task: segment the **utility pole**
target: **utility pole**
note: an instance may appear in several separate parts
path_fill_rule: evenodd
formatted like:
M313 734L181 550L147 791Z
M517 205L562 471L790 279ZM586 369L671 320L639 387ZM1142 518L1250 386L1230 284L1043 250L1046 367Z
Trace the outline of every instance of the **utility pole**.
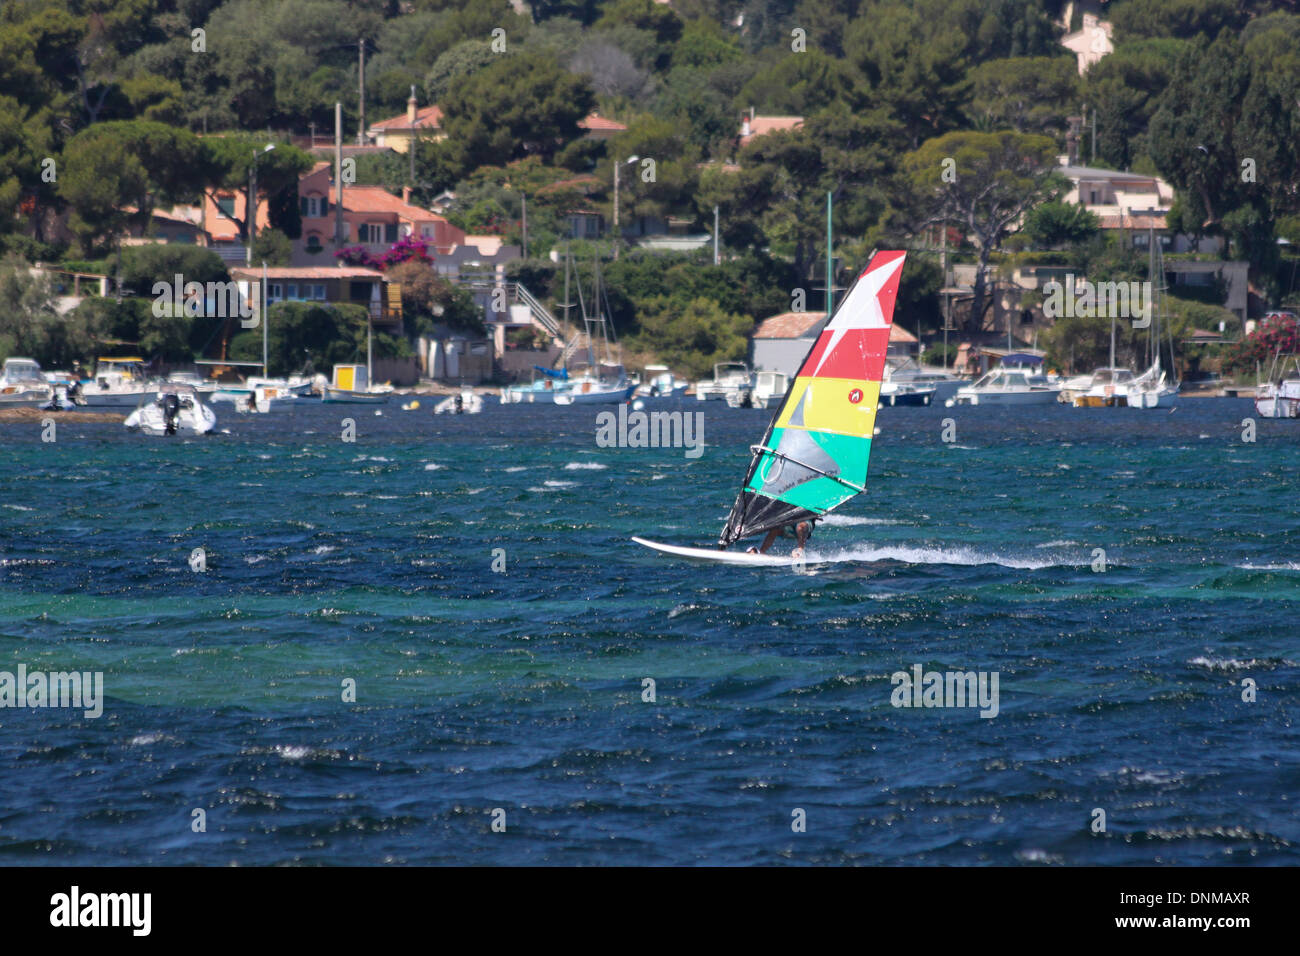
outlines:
M828 190L827 197L827 254L826 277L826 311L828 320L833 312L834 289L833 284L832 235L832 193Z
M357 145L364 145L365 121L365 38L360 38L359 43L359 125L357 137Z
M262 261L262 282L261 299L259 305L259 317L263 330L262 355L263 379L268 376L268 358L267 303L267 280L268 276L267 263Z
M619 254L619 161L616 159L614 163L614 192L613 215L613 259L618 260Z
M256 178L257 154L255 150L250 166L248 198L246 203L245 216L246 251L246 267L251 268L252 262L255 221L257 204L256 195Z
M714 205L714 229L713 233L714 257L714 266L720 265L719 241L719 205Z
M335 168L334 172L335 184L335 245L340 245L346 241L346 237L343 214L342 152L342 122L341 103L336 101L335 114Z
M528 259L528 244L527 215L526 194L521 193L522 215L522 254L524 259Z

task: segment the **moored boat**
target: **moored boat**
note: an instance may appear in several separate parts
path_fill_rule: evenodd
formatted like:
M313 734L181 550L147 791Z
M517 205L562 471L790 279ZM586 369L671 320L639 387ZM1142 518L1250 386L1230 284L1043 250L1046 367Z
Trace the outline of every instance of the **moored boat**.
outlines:
M987 373L971 385L959 389L951 402L955 404L984 405L1019 405L1042 404L1055 402L1061 389L1061 385L1049 382L1045 376L1034 374L1020 368L999 366Z
M124 422L126 428L152 435L199 435L209 433L216 426L216 417L210 408L202 403L197 393L191 388L173 383L162 387L150 397L142 401Z

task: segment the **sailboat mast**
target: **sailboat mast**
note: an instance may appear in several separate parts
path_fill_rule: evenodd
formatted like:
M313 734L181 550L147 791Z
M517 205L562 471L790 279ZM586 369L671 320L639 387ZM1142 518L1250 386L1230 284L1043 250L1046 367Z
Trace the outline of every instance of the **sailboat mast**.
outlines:
M267 264L263 260L262 267L262 293L260 307L260 317L263 330L262 367L262 378L266 378L268 374L268 325L266 312L267 298L266 290L268 273Z
M826 285L826 310L828 321L833 312L833 301L834 297L833 282L832 231L833 215L833 192L827 191L827 200Z

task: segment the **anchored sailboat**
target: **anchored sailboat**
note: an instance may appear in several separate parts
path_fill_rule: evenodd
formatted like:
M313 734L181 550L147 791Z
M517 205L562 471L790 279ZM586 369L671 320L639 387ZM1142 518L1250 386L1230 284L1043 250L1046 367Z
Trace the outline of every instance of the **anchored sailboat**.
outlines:
M769 555L730 553L724 550L737 540L824 515L865 490L868 462L895 303L906 252L886 251L876 253L810 349L760 444L750 447L753 456L747 474L715 549L685 548L634 538L637 542L660 551L690 558L748 564L780 564L788 561Z

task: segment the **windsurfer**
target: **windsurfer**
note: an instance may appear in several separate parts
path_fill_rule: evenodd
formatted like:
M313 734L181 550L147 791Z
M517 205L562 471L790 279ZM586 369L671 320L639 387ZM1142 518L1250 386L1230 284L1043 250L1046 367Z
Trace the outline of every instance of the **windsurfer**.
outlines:
M748 553L760 553L765 554L780 536L793 536L797 543L792 555L796 557L801 556L806 542L811 536L813 524L810 520L802 520L770 530L761 545L757 548L751 547L747 549Z

